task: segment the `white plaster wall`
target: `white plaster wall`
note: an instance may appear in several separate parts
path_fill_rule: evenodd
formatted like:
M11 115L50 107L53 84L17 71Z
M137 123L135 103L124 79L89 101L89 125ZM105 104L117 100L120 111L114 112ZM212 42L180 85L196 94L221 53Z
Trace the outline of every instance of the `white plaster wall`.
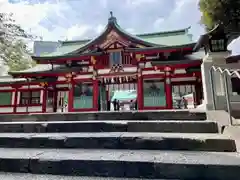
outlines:
M0 113L12 113L13 111L13 107L1 107L0 109Z
M42 112L42 106L30 106L28 107L17 107L17 110L15 111L20 112Z
M18 89L31 89L42 88L38 85L31 85L29 86L23 86L20 88Z
M50 113L48 112L53 112L53 107L47 107L46 110L46 112Z
M81 79L92 78L92 75L90 74L86 74L88 75L79 75L75 78L73 79Z
M144 75L153 74L164 74L166 72L158 70L157 71L151 70L153 71L142 71L143 76Z
M184 78L171 78L171 81L174 82L187 81L195 81L196 79L196 77L188 77Z
M14 88L10 87L0 87L0 90L12 90Z

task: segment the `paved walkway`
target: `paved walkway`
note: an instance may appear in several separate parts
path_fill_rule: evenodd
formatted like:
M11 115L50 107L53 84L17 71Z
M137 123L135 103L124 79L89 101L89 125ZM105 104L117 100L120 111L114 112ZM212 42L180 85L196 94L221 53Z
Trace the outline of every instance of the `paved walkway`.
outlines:
M23 174L5 173L0 173L0 179L3 180L146 180L144 179L136 179L118 178L112 178L106 177L102 178L98 177L82 177L62 176L43 175Z

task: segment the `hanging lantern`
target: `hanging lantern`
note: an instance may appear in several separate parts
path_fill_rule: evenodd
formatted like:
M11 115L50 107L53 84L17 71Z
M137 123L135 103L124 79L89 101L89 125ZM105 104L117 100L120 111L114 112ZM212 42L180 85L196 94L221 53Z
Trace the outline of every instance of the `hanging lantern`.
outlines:
M140 54L136 54L136 58L138 62L143 58L144 58L144 55Z
M71 82L73 75L72 77L72 73L67 73L65 76L67 82Z
M71 60L67 60L66 62L67 66L71 66L72 65L72 61Z
M40 85L42 87L47 87L48 85L48 83L46 82L41 82Z
M91 56L91 62L94 66L96 63L96 57L95 56Z
M209 48L211 52L222 52L227 51L227 40L228 42L227 34L225 33L223 25L217 25L213 30L208 33L209 39Z
M171 71L171 68L167 66L168 67L163 68L165 69L163 70L168 72Z

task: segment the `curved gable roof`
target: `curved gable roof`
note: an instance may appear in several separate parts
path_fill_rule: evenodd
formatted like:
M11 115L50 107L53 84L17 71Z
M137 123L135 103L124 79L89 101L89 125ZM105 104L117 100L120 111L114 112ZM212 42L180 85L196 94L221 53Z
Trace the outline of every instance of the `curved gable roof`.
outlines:
M178 30L153 33L141 34L137 35L133 35L127 32L118 25L116 17L112 16L112 13L111 16L108 20L108 23L105 28L103 32L95 38L91 40L91 39L82 40L68 41L60 41L61 46L57 48L55 52L50 53L42 55L42 56L47 57L70 55L82 53L91 47L96 44L100 44L105 41L107 36L113 31L115 32L121 37L130 41L135 44L138 44L144 47L163 47L180 46L182 45L193 44L192 37L188 32L188 31L190 27Z
M129 33L124 30L118 25L116 17L112 16L108 19L108 23L103 32L96 38L88 42L83 46L76 50L70 53L80 53L86 50L91 46L93 45L101 42L105 40L103 39L113 30L120 35L133 42L136 43L140 44L147 47L156 46L160 46L157 44L145 41L139 37L136 36Z

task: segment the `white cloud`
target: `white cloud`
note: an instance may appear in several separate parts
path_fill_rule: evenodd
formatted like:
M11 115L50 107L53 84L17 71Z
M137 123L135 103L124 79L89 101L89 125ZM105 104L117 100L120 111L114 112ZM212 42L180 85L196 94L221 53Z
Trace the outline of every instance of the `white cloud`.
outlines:
M153 26L154 26L155 29L157 29L164 23L165 19L161 17L159 18L155 21Z
M196 39L204 32L202 27L199 24L201 14L198 9L198 0L122 0L119 5L119 1L105 0L96 0L96 4L92 4L87 0L70 0L48 0L41 3L29 3L18 0L14 3L9 3L8 0L0 0L0 8L2 12L13 12L17 23L21 25L26 30L35 35L42 36L44 40L51 40L53 41L69 39L84 39L87 37L92 37L102 32L105 27L109 11L113 10L117 14L122 26L125 27L132 27L125 29L129 32L135 34L140 32L163 31L185 28L191 25L192 27L191 31ZM132 11L127 8L136 8L136 11Z
M49 20L49 14L54 13L56 13L58 17L61 14L59 13L61 8L66 8L66 6L61 3L57 4L52 4L45 2L47 3L30 4L26 2L15 3L13 4L2 0L1 6L1 10L2 12L13 13L13 16L16 21L16 23L21 25L25 30L30 32L35 35L42 36L45 38L49 38L51 39L58 38L58 34L59 33L55 34L51 32L46 28L44 26L40 25L42 21L48 22ZM56 33L57 28L54 29L55 33Z
M140 5L152 3L159 1L160 0L127 0L127 5L139 6Z
M79 25L77 24L73 26L68 29L67 28L67 32L66 35L68 40L72 40L76 37L83 37L87 32L87 31L91 29L92 28L88 25Z
M127 28L126 31L132 34L136 34L136 33L135 29L131 28Z
M98 27L95 28L96 33L99 34L104 30L105 26L105 25L100 24L96 26Z

